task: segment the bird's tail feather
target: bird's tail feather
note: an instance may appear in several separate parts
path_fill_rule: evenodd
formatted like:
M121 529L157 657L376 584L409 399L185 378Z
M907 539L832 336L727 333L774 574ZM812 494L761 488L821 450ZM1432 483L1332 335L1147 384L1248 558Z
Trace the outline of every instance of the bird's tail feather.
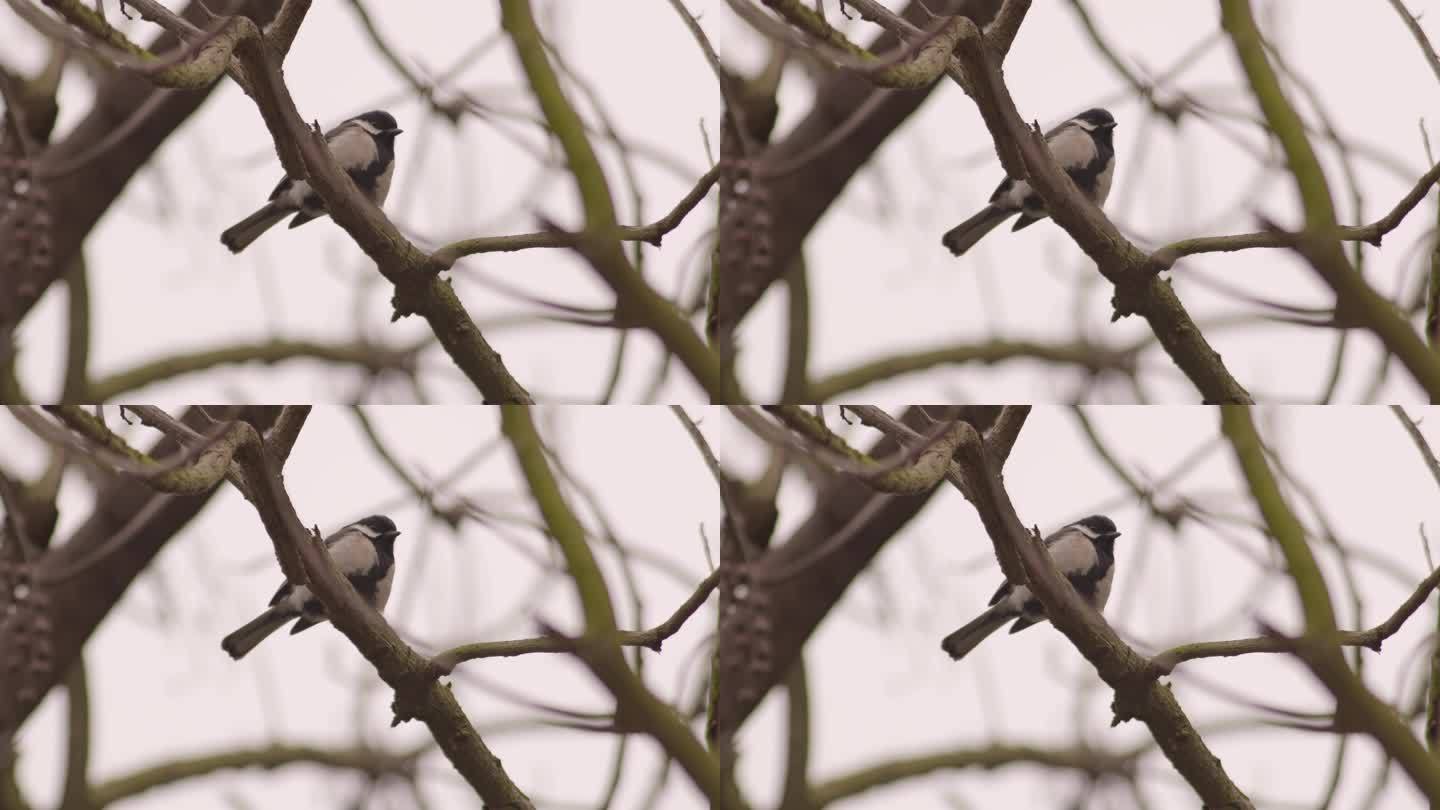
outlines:
M1007 211L988 204L984 209L946 233L942 238L942 244L953 254L957 256L964 254L982 238L1012 215L1014 211Z
M290 213L290 211L281 209L273 203L268 204L226 230L221 235L221 242L233 253L240 253L266 231Z
M975 648L978 644L1005 624L1014 615L1002 612L999 606L994 606L970 622L944 639L941 644L942 649L954 659L959 660Z
M223 650L236 660L242 658L263 640L293 618L294 614L286 614L271 608L262 613L253 620L225 637L221 644Z

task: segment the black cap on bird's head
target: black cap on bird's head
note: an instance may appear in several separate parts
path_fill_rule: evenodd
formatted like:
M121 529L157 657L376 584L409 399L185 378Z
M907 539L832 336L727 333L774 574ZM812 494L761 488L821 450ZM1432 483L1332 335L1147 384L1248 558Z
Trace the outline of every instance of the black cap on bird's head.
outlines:
M1075 116L1073 120L1077 122L1088 131L1108 130L1113 128L1117 125L1113 116L1109 111L1102 108L1093 108Z
M389 113L381 110L374 110L355 116L352 120L360 123L374 136L391 138L403 132L398 126L396 119Z
M1121 535L1113 521L1107 517L1100 515L1093 515L1075 522L1070 525L1079 529L1092 541L1113 540Z
M392 520L382 515L373 515L356 522L351 525L373 540L380 539L395 539L400 533Z

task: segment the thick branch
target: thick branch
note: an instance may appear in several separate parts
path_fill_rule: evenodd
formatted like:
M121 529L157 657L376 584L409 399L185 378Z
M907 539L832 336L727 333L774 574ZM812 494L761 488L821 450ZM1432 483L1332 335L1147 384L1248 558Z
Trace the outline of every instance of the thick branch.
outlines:
M1305 635L1292 641L1295 653L1336 698L1336 714L1345 716L1347 723L1370 734L1397 762L1431 801L1440 800L1440 763L1431 758L1393 708L1374 695L1348 665L1339 648L1334 613L1324 579L1306 541L1302 526L1285 500L1266 459L1248 407L1228 406L1221 408L1222 426L1272 537L1284 555L1290 576L1294 580L1306 622Z
M737 296L736 312L719 314L738 324L759 300L767 288L790 267L812 229L862 167L939 85L934 83L915 91L897 91L876 87L866 76L850 71L834 71L818 84L814 101L799 122L758 156L757 174L768 178L773 222L771 233L772 257L767 276L746 282ZM1002 0L962 0L951 5L954 13L966 15L994 36L999 53L1007 53L1027 4L1011 0L1006 6L1013 8L1006 25L991 27L1002 8ZM912 0L897 15L912 24L925 24L930 18L931 3ZM888 29L877 36L865 49L875 54L900 47L902 39ZM774 168L796 167L776 174ZM843 137L831 138L843 128Z
M717 810L743 810L744 804L734 783L724 777L716 759L698 741L675 709L654 696L626 662L619 645L613 609L606 584L579 522L565 500L547 460L528 406L503 406L502 427L549 530L561 550L575 585L585 618L584 635L572 640L577 656L616 698L617 725L640 729L652 736L681 766Z
M1222 24L1229 35L1262 113L1285 153L1287 164L1295 181L1305 215L1305 231L1290 237L1294 248L1304 257L1336 295L1337 318L1354 319L1371 331L1397 357L1433 401L1440 401L1440 357L1431 351L1397 308L1368 284L1346 257L1338 238L1339 230L1329 184L1299 115L1288 100L1265 51L1265 45L1248 0L1221 0Z
M978 30L973 30L958 43L957 56L973 77L973 97L994 140L1002 165L1011 177L1027 177L1054 219L1095 262L1101 273L1117 288L1113 301L1117 315L1136 313L1144 316L1162 346L1208 402L1251 402L1251 396L1233 377L1188 314L1168 282L1160 279L1153 259L1126 240L1098 208L1081 194L1067 174L1056 164L1039 131L1025 126Z
M247 444L237 458L253 488L253 503L274 545L282 569L290 582L307 582L334 625L376 669L377 673L395 692L394 707L397 721L418 718L424 722L452 765L488 805L519 810L533 810L533 804L510 779L468 719L448 685L440 683L438 671L423 657L410 648L364 600L338 571L318 538L307 532L299 520L275 466L264 448Z
M155 86L147 77L129 71L111 71L98 80L93 93L94 103L64 139L43 151L34 173L50 194L53 226L51 243L54 255L49 264L35 263L23 267L23 272L0 275L0 334L12 330L29 312L46 290L73 263L92 227L121 194L135 174L150 161L166 140L200 107L217 84L211 84L199 90L180 93ZM281 0L244 0L234 12L260 20L270 19L281 6ZM161 34L147 47L150 52L165 52L178 46L181 42L169 32ZM190 2L181 15L192 23L207 20L204 3ZM277 42L274 49L282 55L288 48L288 43Z
M395 303L397 315L422 314L449 355L489 402L531 402L528 392L510 374L495 351L485 339L448 282L439 277L445 266L411 244L338 166L320 133L306 128L282 78L262 40L245 40L235 53L251 77L254 100L274 140L282 165L291 177L307 177L333 218L376 263L379 271L396 287Z
M577 251L586 258L615 294L621 321L632 319L652 331L681 362L713 399L727 402L740 399L736 381L672 303L657 293L625 256L608 182L581 120L567 98L548 58L528 0L501 0L502 24L509 34L526 77L548 125L563 149L585 213L584 232L575 236Z
M1098 613L1083 600L1055 566L1038 537L1027 532L1016 515L1008 495L991 465L983 443L977 435L961 445L957 458L973 488L973 502L991 538L1005 574L1010 581L1028 583L1053 623L1095 667L1098 674L1115 692L1114 708L1117 720L1142 719L1173 766L1208 806L1253 808L1251 801L1233 782L1188 719L1168 687L1160 683L1151 664L1121 640Z
M62 542L56 541L34 568L36 603L48 627L52 666L0 691L0 739L24 723L39 702L76 659L85 641L156 555L204 507L217 489L213 488L197 496L180 498L160 493L141 480L125 476L112 476L97 489L93 513ZM20 648L31 633L26 617L15 611L0 618L0 654ZM269 427L281 412L277 407L211 409L211 415L219 419L240 418L263 430ZM165 437L146 453L152 457L166 457L182 450L174 440ZM203 428L209 421L193 408L182 418L191 428ZM278 464L288 455L290 443L277 443L272 449Z

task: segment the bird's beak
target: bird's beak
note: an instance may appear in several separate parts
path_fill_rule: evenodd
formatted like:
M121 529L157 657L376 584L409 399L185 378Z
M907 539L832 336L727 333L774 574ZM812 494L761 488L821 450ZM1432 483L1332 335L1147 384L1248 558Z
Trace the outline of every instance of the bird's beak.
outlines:
M1102 128L1106 129L1111 130L1115 129L1118 125L1115 121L1107 124Z
M1121 536L1121 533L1117 531L1117 532L1108 533L1104 535L1104 539L1113 540Z
M397 136L403 133L403 129L397 128L386 130L386 134L392 137Z
M392 532L386 532L381 538L394 540L402 533L397 530Z

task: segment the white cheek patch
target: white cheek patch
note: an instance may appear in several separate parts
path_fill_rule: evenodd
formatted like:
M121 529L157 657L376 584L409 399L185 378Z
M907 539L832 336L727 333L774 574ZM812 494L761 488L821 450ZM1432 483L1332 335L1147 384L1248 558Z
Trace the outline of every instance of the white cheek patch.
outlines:
M1010 593L1005 599L1005 603L1010 610L1017 613L1023 612L1025 604L1034 598L1028 586L1022 585L1013 588Z
M308 586L301 585L293 588L291 592L281 604L296 612L303 612L305 604L313 599L313 595Z
M290 187L278 198L277 202L282 202L293 208L302 208L306 198L312 194L311 185L305 180L300 180L292 183Z

